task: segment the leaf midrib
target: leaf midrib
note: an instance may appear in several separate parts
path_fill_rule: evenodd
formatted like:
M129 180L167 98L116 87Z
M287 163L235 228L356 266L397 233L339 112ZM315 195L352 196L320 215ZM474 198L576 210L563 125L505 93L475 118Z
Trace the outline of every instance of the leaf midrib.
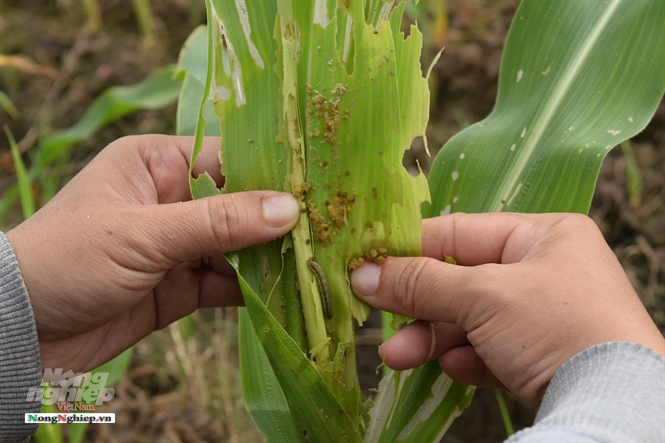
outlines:
M542 138L561 103L570 90L574 80L587 60L587 56L598 40L623 0L612 0L600 19L591 30L584 42L579 48L571 60L569 67L565 72L554 89L554 93L545 104L543 113L532 130L527 127L527 134L522 147L515 162L510 168L510 172L502 185L497 188L490 211L495 212L506 208L506 203L502 203L502 199L512 195L526 168L528 163ZM522 110L516 108L512 111L521 114Z

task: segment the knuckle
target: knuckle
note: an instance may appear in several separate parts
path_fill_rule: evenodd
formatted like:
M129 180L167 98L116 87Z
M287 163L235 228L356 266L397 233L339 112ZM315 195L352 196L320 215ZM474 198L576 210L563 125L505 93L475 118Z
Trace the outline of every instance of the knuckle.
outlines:
M598 229L591 218L585 215L576 213L566 213L564 214L557 214L557 219L554 224L559 229L569 232L575 232L586 231L592 229Z
M515 286L507 276L503 265L491 263L475 266L472 271L474 276L468 276L465 283L467 287L466 294L457 307L457 314L456 323L472 329L474 325L469 325L468 321L481 321L486 315L490 315L495 309L504 309L515 302L514 294Z
M429 260L424 258L412 258L406 265L403 270L395 281L393 290L396 297L397 305L401 312L413 316L420 312L423 305L421 294L425 288L427 279L424 276Z
M226 252L235 250L242 239L246 236L248 223L244 222L247 218L242 207L234 203L232 198L221 198L217 199L206 199L208 212L208 218L209 227L217 244Z

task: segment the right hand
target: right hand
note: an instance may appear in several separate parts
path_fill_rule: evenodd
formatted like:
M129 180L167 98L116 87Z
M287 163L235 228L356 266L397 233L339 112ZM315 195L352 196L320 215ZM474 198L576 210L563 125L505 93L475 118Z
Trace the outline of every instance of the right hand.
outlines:
M643 344L665 355L665 341L641 303L619 263L593 222L587 217L574 214L458 214L423 221L423 257L413 258L391 257L379 263L365 263L351 274L351 283L359 298L380 309L421 319L407 326L381 346L380 353L386 364L396 370L408 369L436 359L451 378L463 383L489 387L504 387L526 400L537 405L556 370L575 354L595 344L613 341L628 341ZM459 265L443 263L444 256L453 256Z

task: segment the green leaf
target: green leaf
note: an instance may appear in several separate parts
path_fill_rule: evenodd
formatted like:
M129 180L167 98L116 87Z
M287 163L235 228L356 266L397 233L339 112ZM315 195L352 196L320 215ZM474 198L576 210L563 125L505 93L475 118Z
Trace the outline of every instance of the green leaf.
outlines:
M424 177L412 178L402 166L402 156L414 138L424 134L428 113L428 87L419 64L422 37L414 26L406 39L401 32L402 4L391 13L390 2L374 1L365 12L360 1L334 7L331 2L242 2L208 1L208 70L200 103L193 160L200 150L207 121L204 108L211 97L221 125L222 163L226 182L224 193L264 188L290 191L302 199L303 217L287 239L234 253L231 257L243 286L249 315L295 418L312 439L357 439L361 403L355 370L354 317L363 322L368 310L351 292L346 269L352 258L383 249L393 255L417 255L420 251L420 205L429 195ZM194 197L217 194L215 184L205 175L191 179ZM310 362L297 335L303 311ZM273 425L271 415L262 413L261 431L268 436ZM319 284L306 263L315 259L322 267L317 276ZM331 300L334 314L324 314L322 299ZM415 379L426 389L431 389L423 379ZM246 329L240 340L250 339ZM322 410L327 424L320 423ZM302 300L302 308L293 308Z
M181 85L181 81L174 78L175 66L169 66L152 74L144 80L134 85L112 87L103 92L92 104L77 123L70 127L43 138L35 152L29 173L33 178L42 173L45 168L54 165L64 165L68 160L69 152L76 143L91 136L102 127L138 109L157 109L162 108L174 102L178 95ZM55 173L53 176L39 177L44 200L50 199L59 189L61 185L59 177Z
M9 142L14 166L18 182L18 188L24 219L30 217L35 211L34 199L32 193L31 181L13 135L7 126L5 124L4 129Z
M628 0L594 1L561 0L554 2L524 0L519 7L509 33L502 61L497 102L493 111L486 119L466 129L451 139L437 155L428 179L433 205L422 212L429 217L455 212L521 211L526 212L568 211L587 213L601 163L608 151L617 144L641 131L652 117L665 89L665 34L661 31L665 18L665 2L658 0ZM447 377L442 372L436 383ZM462 390L464 386L455 384L455 389Z
M240 308L239 315L239 350L243 399L247 409L258 428L267 442L294 442L303 441L303 436L298 430L291 415L287 400L262 346L255 332L250 318L245 308Z
M176 78L182 80L182 85L178 99L178 104L176 121L177 135L194 135L196 130L201 99L206 94L206 80L208 64L208 53L207 30L205 26L199 26L190 35L184 44L181 50L175 74ZM204 133L207 136L220 136L220 125L214 114L212 101L205 100L203 112L206 122Z
M428 217L451 212L521 211L526 212L565 211L587 213L601 163L611 148L642 130L651 118L665 90L665 31L665 3L661 0L628 0L594 1L561 0L554 2L524 0L519 7L509 33L502 61L497 101L494 110L487 118L456 135L442 148L434 163L429 179L433 205L425 212Z
M454 420L470 404L475 388L454 382L442 373L437 361L433 361L405 372L392 372L383 378L379 386L379 392L374 407L370 410L371 422L363 441L372 442L438 442Z
M20 115L19 111L11 100L7 94L0 90L0 108L4 109L13 119L17 119Z
M340 441L359 442L360 438L353 422L332 393L314 365L281 326L243 278L239 276L240 285L244 295L248 313L255 330L282 388L284 394L276 393L272 398L276 405L281 408L279 397L285 394L293 418L297 424L300 433L307 441L336 443ZM264 392L265 397L270 392ZM232 263L235 267L238 263Z
M70 148L77 142L91 136L100 128L138 109L160 109L174 102L178 96L181 86L181 81L174 78L175 66L169 66L152 74L144 80L134 85L112 87L103 92L93 103L80 120L74 125L45 138L40 144L39 155L35 160L39 168L53 163L59 157L68 153Z

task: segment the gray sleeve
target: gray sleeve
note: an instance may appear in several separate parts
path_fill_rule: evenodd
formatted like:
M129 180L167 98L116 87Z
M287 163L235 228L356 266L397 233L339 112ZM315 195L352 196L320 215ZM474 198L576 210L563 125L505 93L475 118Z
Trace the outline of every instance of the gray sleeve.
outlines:
M546 442L665 442L665 358L651 349L635 343L623 342L610 342L593 346L579 353L559 368L547 389L533 427L522 430L508 439L506 443Z
M5 235L0 232L0 442L15 442L29 439L37 429L36 424L27 424L24 420L24 413L36 413L41 411L41 399L34 395L35 388L40 388L42 378L39 348L35 322L30 301L20 273L17 261L12 248Z

